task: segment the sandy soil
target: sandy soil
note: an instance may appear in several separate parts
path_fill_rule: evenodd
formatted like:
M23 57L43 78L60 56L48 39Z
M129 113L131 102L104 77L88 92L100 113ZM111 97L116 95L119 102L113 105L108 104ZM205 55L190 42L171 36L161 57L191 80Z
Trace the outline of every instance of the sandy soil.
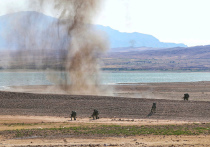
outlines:
M1 142L0 145L3 146L28 146L28 145L32 146L36 146L40 145L45 146L81 146L81 142L83 147L84 146L93 146L91 147L98 146L122 146L126 147L141 146L153 146L157 147L180 146L190 147L194 146L197 147L201 146L208 147L210 144L210 136L160 136L148 135L146 136L137 136L122 138L117 137L91 138L62 138L50 140L42 139L20 139L8 140L0 138Z
M54 91L55 94L49 94L57 87L41 86L14 87L10 89L19 92L0 92L0 124L9 123L49 123L51 122L58 125L61 123L68 123L68 125L95 124L108 124L131 125L150 125L173 124L180 124L198 122L210 122L210 82L196 82L194 83L160 83L129 85L120 85L114 86L115 91L114 96L94 96L70 95L62 94L62 92ZM210 136L156 136L150 135L148 136L139 136L123 138L54 138L54 140L33 138L34 139L20 139L6 140L1 137L0 140L0 146L25 145L88 145L93 144L102 146L106 145L127 146L168 146L172 145L179 146L203 146L210 146ZM93 113L93 109L99 109L101 119L94 121L88 117ZM77 110L78 118L77 122L70 121L69 115L72 110ZM157 102L157 112L151 116L148 116L153 102ZM190 93L190 101L183 101L182 98L184 93ZM8 128L0 125L0 130L4 130ZM12 128L11 125L9 129L20 129L22 128ZM29 92L27 93L21 93L20 91ZM50 127L50 125L44 125L46 127ZM41 94L32 94L34 93L43 93ZM35 126L38 127L44 127L44 126ZM46 93L45 89L49 91Z

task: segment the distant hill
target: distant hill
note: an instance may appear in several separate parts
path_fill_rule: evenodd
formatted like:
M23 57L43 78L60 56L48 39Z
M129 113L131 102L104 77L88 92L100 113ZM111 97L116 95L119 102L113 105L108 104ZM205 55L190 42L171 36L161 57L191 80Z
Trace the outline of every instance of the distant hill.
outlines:
M35 48L53 48L51 49L65 48L66 42L71 40L68 37L64 26L59 25L59 19L55 18L36 12L26 11L28 12L21 12L0 16L0 49L7 49L26 48L30 47ZM166 43L160 42L158 39L150 35L138 33L126 33L120 32L109 27L105 27L100 25L95 25L94 28L107 32L111 44L111 48L128 48L133 47L131 48L139 47L160 48L183 47L188 47L184 44ZM115 49L110 50L115 52Z
M139 50L128 52L122 52L110 53L109 55L113 57L115 56L116 57L132 58L151 59L189 59L208 59L210 56L210 45L205 45L207 46L203 46L187 47L185 48L181 47L162 49L156 49L152 50L150 47L148 50Z
M156 70L165 71L210 71L210 45L206 45L208 46L199 46L183 48L182 47L172 48L157 50L143 50L139 51L123 52L113 52L103 57L104 65L103 69L108 70L148 70L152 71Z
M153 50L150 47L148 51L144 49L138 51L120 52L110 52L104 56L100 56L100 60L101 58L103 64L101 66L103 70L120 71L120 70L125 71L206 71L210 72L210 46L196 46L198 47L179 48L157 49ZM66 50L59 50L61 51L53 50L45 50L44 52L40 52L36 50L30 49L32 50L15 51L11 51L8 55L8 52L4 51L0 52L1 56L0 65L0 69L24 69L41 69L51 69L60 70L65 69L65 66ZM13 59L8 62L8 56ZM20 54L21 58L18 58Z

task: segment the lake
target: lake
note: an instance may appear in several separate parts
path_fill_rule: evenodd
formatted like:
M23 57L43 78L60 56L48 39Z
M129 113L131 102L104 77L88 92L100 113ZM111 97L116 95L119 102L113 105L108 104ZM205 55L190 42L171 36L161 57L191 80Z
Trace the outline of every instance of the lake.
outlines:
M179 73L159 72L155 73L137 72L110 72L106 72L101 74L101 83L103 84L107 84L138 83L151 83L172 82L189 82L206 81L210 81L210 73L206 72L189 72L185 73L183 72ZM45 72L0 72L0 86L2 90L8 86L13 86L32 85L51 85L55 84L53 82L49 80L49 75Z

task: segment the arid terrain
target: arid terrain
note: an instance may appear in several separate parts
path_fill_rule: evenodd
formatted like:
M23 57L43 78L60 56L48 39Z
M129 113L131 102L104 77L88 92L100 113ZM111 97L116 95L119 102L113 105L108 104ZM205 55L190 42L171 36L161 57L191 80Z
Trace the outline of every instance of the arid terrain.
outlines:
M50 94L53 88L48 86L38 86L14 87L10 90L17 92L0 92L0 146L10 146L14 145L21 146L29 145L34 146L39 145L56 146L82 146L80 145L89 146L158 146L209 146L210 144L210 82L195 82L193 83L164 83L138 84L134 85L128 84L112 86L115 92L113 96L72 95L58 93L54 91L55 94ZM106 133L100 132L112 127L116 131L119 126L124 127L118 131L125 130L124 132ZM150 131L147 132L131 132L135 134L130 134L126 130L137 130L143 126ZM92 120L91 115L94 109L99 110L99 120ZM72 122L69 115L73 110L77 111L77 120ZM157 108L156 113L149 114L153 103L157 103ZM185 92L190 94L189 101L184 101L182 98ZM68 133L61 129L68 128L74 132ZM175 131L170 133L164 132L166 130L170 130L171 126ZM160 130L164 128L162 132L153 132L150 130ZM38 131L33 129L43 129L47 132ZM83 133L89 129L96 131ZM181 126L182 133L176 133L180 130ZM61 128L53 130L49 128ZM32 129L31 133L27 132ZM45 92L48 88L48 93ZM83 129L77 131L77 129Z
M108 53L107 55L103 57L103 61L104 63L103 68L106 70L120 71L118 70L126 71L130 70L131 71L139 71L143 70L150 71L201 71L209 71L210 64L209 63L210 46L206 45L208 46L199 46L183 48L177 47L178 48L159 49L151 48L153 49L135 48L127 48L127 49L123 51L123 47L122 49L116 49L117 52Z

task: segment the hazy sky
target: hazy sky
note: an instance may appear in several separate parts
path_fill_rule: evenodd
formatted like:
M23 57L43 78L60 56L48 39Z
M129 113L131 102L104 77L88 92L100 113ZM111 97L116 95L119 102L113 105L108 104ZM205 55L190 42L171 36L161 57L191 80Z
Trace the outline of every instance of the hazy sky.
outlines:
M189 46L200 45L210 45L210 20L209 16L210 12L210 0L104 0L101 11L94 23L109 26L123 32L136 32L148 34L152 35L160 40L160 41L165 42L184 43ZM39 11L39 8L26 8L25 3L31 0L0 0L0 15L8 13L8 9L11 10L10 13L13 12L30 10L33 11ZM51 15L53 14L47 9L44 13L47 15Z

